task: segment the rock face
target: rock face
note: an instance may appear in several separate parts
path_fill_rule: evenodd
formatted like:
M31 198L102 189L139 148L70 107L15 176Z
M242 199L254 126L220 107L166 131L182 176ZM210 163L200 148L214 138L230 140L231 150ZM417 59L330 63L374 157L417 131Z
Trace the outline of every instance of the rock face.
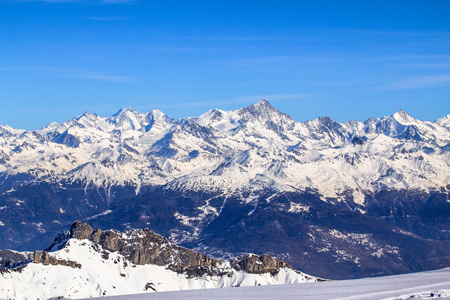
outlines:
M44 265L57 265L68 266L74 268L79 268L79 270L82 266L78 263L73 261L60 260L55 258L48 253L44 251L35 251L34 254L33 262L36 263L41 263Z
M180 273L186 272L190 275L217 274L216 268L220 266L221 262L197 252L173 244L166 238L148 229L134 229L126 233L114 230L109 230L103 231L100 229L94 230L89 224L78 221L71 226L69 237L77 239L88 239L97 244L102 246L103 249L110 251L117 251L134 264L141 265L152 264L160 266L164 266L173 271ZM249 254L234 260L231 264L234 269L256 274L267 273L276 273L282 268L293 268L289 265L274 258L267 254L259 257L253 254ZM46 252L37 251L35 254L35 262L41 262L45 264L62 264L59 262L54 262L48 256ZM107 256L109 255L106 251L103 255ZM61 242L61 237L56 239Z
M78 221L71 226L70 230L70 234L72 238L81 239L86 239L91 237L94 230L92 229L93 228L86 223L85 223Z
M276 273L281 268L293 268L284 262L278 260L266 254L259 256L252 254L248 254L238 259L233 263L233 267L237 270L242 270L249 273Z
M19 252L8 250L0 250L0 270L4 268L9 268L21 265L31 260L31 254L33 253L27 253Z

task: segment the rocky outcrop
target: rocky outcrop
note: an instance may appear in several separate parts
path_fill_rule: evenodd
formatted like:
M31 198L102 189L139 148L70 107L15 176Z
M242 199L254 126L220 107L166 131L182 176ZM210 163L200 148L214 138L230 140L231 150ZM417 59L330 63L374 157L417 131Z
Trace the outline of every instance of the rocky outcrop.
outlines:
M0 250L0 270L7 268L14 268L21 265L26 263L31 260L31 252L20 252L9 250Z
M93 230L91 226L86 223L78 221L73 224L72 225L70 229L70 235L72 238L79 239L87 239L91 237L94 230Z
M114 230L103 231L100 229L94 230L87 223L81 222L75 222L70 229L70 237L78 239L89 239L95 243L101 245L104 250L113 251L117 251L131 262L138 265L153 264L161 266L165 266L174 271L179 272L183 272L191 268L204 267L218 267L220 262L201 254L173 244L167 239L159 235L148 229L135 229L125 233Z
M284 262L278 260L266 254L259 256L252 254L248 254L239 258L234 261L232 266L237 270L242 270L248 273L258 273L256 274L265 273L276 273L282 268L293 268Z
M33 261L35 263L41 263L44 265L57 265L68 266L74 268L81 268L81 264L78 263L73 261L67 260L60 260L50 255L49 254L48 252L44 251L36 251L34 252Z
M212 275L217 275L220 262L214 259L197 252L173 244L166 238L148 229L135 229L125 233L114 230L101 231L101 229L93 230L91 226L86 223L77 221L73 224L70 230L70 237L78 239L88 239L97 244L102 246L103 249L109 251L117 251L131 262L138 265L153 264L166 267L171 270L181 273L185 273L195 276L200 276L206 273ZM231 262L231 266L235 269L244 271L248 273L277 273L280 268L292 268L287 264L276 259L266 254L258 257L258 255L248 254ZM103 254L107 256L108 252Z

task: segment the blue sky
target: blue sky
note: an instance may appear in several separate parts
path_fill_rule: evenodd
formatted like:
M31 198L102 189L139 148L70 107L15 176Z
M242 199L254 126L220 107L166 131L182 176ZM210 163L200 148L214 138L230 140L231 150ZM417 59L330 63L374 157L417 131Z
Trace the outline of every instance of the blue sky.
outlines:
M321 116L328 116L341 123L352 119L363 121L372 116L382 117L403 109L416 118L434 120L450 112L450 1L229 1L57 0L0 0L0 124L31 130L40 128L53 121L62 122L87 111L104 116L112 115L121 108L130 106L143 112L158 108L174 119L199 115L211 108L236 109L267 99L277 108L299 121L305 121Z

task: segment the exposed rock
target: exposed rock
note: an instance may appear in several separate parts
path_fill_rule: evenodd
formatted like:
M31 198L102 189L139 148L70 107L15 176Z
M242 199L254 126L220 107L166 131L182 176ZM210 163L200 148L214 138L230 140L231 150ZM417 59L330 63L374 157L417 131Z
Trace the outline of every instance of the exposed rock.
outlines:
M31 254L33 253L20 252L9 250L0 250L0 270L4 269L5 268L14 268L31 260Z
M249 273L274 273L278 272L280 268L292 268L291 266L270 256L266 254L259 256L252 254L248 254L238 259L233 263L233 267L237 270L242 270Z
M352 144L357 145L361 145L365 144L366 140L364 137L355 136L351 141Z
M71 237L79 239L88 239L100 245L106 250L113 251L117 251L123 255L133 263L138 265L153 264L161 266L166 266L170 269L177 272L183 272L189 268L209 266L215 267L219 266L219 262L201 254L173 244L167 239L159 235L148 229L135 229L125 234L121 232L113 230L102 231L101 229L97 229L93 235L94 230L87 224L82 222L77 222L72 225L71 232Z
M220 262L214 259L197 252L173 244L166 238L148 229L135 229L125 233L114 230L102 231L100 228L95 231L86 223L78 221L73 224L70 231L70 237L78 239L89 239L93 242L102 246L103 250L113 251L117 251L134 264L138 265L153 264L160 266L165 266L169 269L179 273L186 273L192 276L200 276L204 274L217 275L219 274L215 268L220 267ZM287 264L267 255L258 256L250 254L236 260L232 263L234 268L238 270L242 270L249 273L276 273L281 268L292 268ZM46 252L36 252L35 257L35 261L52 264L52 258L47 256ZM104 253L105 258L110 254Z
M77 239L89 239L94 231L91 226L86 223L78 221L73 224L72 225L70 229L70 237Z
M64 260L60 260L50 255L45 251L35 251L34 254L33 262L36 263L41 263L44 265L57 265L68 266L74 268L81 268L81 264L78 263L73 261L68 260L68 261Z
M72 148L77 148L80 144L81 142L79 138L71 134L69 134L67 130L61 134L57 135L52 141L56 143L62 144Z

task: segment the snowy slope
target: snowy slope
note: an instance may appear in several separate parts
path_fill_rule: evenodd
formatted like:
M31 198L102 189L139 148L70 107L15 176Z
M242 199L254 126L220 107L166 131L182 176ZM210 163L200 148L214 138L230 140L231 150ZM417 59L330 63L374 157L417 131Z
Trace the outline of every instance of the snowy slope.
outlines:
M176 272L170 269L170 265L161 266L154 264L136 264L129 260L118 251L111 251L91 239L80 239L73 237L73 231L71 239L67 234L59 236L53 248L60 249L46 254L51 258L46 260L35 258L43 256L35 252L33 261L15 269L7 269L0 271L0 299L48 299L53 297L76 298L83 298L141 293L145 292L150 293L167 291L214 288L283 284L292 284L317 281L316 277L310 276L287 267L279 269L275 272L249 273L232 267L230 261L223 261L216 267L207 269L212 274L206 273L197 275L186 272ZM142 249L141 255L148 251L156 251L163 254L164 248L173 246L163 243L153 242L149 244L155 249ZM116 232L122 239L131 241L137 233L142 235L143 231L132 231L127 234ZM187 258L178 256L179 254L175 248L170 253L173 257L173 261ZM106 239L109 235L115 232L106 232ZM165 241L163 237L158 237L161 241ZM109 240L118 243L117 239Z
M275 299L302 299L306 300L329 299L380 300L433 299L450 299L450 268L434 271L392 276L352 280L311 283L304 285L286 285L251 287L244 287L232 289L201 290L150 294L130 295L119 297L108 297L103 299L119 300L126 299L134 300L159 299Z
M142 114L130 108L123 109L111 117L101 117L88 113L61 124L53 123L43 129L31 132L14 130L6 126L0 127L0 171L5 178L20 174L28 174L35 180L80 181L87 185L102 186L131 185L138 194L142 186L167 184L186 189L212 189L229 193L243 188L252 189L255 181L265 183L278 190L305 189L310 188L316 190L325 197L340 198L343 192L352 191L355 203L363 204L365 192L371 192L387 189L438 189L449 184L450 178L448 145L450 141L450 131L445 120L430 122L418 120L401 111L381 119L372 118L364 123L354 121L341 124L325 117L302 123L296 122L286 114L279 112L265 100L237 111L211 110L199 117L183 119L176 122L157 110Z

